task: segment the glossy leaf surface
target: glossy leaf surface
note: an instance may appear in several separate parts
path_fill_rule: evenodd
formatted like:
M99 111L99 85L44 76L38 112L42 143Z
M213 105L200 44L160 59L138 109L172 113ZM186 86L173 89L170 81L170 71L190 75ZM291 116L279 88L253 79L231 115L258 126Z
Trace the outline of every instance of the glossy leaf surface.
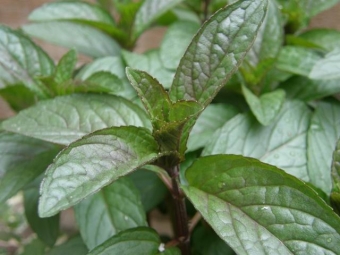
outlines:
M41 196L39 206L39 213L41 217L48 217L79 202L86 197L98 191L105 186L125 175L148 163L153 161L162 156L158 151L158 145L148 129L131 126L125 127L113 127L97 131L73 143L61 152L55 160L49 167L41 187Z
M121 178L112 184L104 188L99 192L82 201L74 207L77 223L84 241L89 249L90 250L94 248L116 234L124 230L141 226L147 226L146 218L138 191L128 178Z
M326 194L330 193L332 187L331 174L331 169L333 152L335 149L336 143L340 136L340 103L334 100L335 101L320 102L311 120L310 127L308 133L308 148L307 152L308 158L308 167L311 183L317 187L322 189Z
M197 101L204 106L208 104L237 68L252 45L265 14L265 10L267 5L267 1L257 0L246 0L230 5L219 11L208 20L202 27L191 43L183 57L177 70L170 92L170 97L172 101L183 100L192 100Z
M146 114L139 107L128 101L120 97L106 95L72 94L74 95L65 96L39 102L38 104L21 112L13 118L6 120L3 124L4 129L29 136L59 144L67 145L83 136L96 130L112 126L125 126L129 125L150 127Z
M194 205L219 236L231 246L237 254L278 254L282 255L301 254L338 254L338 245L340 241L340 219L326 203L311 189L304 183L299 180L272 166L262 163L257 160L234 155L217 155L213 156L200 158L187 170L186 175L189 185L183 187L185 193Z
M222 154L237 154L256 158L266 163L274 165L299 178L308 181L309 179L307 168L306 141L310 118L310 112L305 104L297 101L289 102L288 100L284 105L281 111L273 122L269 125L265 127L258 123L256 119L249 114L244 115L240 114L229 121L211 137L210 141L203 151L203 155Z

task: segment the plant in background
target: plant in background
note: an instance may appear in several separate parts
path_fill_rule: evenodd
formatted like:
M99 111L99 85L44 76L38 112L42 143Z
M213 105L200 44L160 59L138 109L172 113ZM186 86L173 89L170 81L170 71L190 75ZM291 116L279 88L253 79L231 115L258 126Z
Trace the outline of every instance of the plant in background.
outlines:
M340 104L336 94L340 92L340 31L319 29L303 31L310 18L339 1L281 1L267 0L221 1L112 1L93 4L80 1L49 3L33 11L29 18L33 22L22 27L25 33L72 49L55 65L48 55L29 39L27 34L0 26L0 94L18 114L1 122L0 145L0 200L5 201L22 189L27 220L38 238L25 248L25 254L286 254L340 254L340 202L339 138L340 134ZM138 38L152 24L168 25L168 29L159 48L142 54L130 52ZM171 217L175 235L168 241L149 226L146 214L156 207L162 207ZM73 207L80 235L59 245L54 245L59 236L59 211ZM96 59L76 70L77 57L76 50Z

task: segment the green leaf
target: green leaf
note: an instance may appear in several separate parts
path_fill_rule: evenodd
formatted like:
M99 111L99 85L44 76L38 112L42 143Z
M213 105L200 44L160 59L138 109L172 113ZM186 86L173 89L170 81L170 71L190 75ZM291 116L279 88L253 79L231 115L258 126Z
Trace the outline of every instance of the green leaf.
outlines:
M203 151L203 155L220 154L238 154L255 158L269 164L274 165L299 178L308 181L309 179L307 168L306 141L310 118L310 112L304 103L297 101L286 101L276 118L269 126L262 126L251 114L240 114L229 121L213 135Z
M185 193L197 209L220 237L232 247L237 254L278 254L282 255L301 254L338 254L338 245L340 241L340 219L326 203L311 189L301 181L272 166L262 163L257 160L234 155L216 155L214 156L200 158L187 170L186 177L190 185L182 187Z
M332 187L331 174L332 157L336 144L336 143L340 136L340 103L334 100L335 101L320 102L317 107L312 117L309 130L308 131L308 146L307 150L308 162L308 170L311 183L323 190L326 194L330 193Z
M112 126L125 126L129 125L151 127L143 110L136 105L120 97L108 95L85 94L73 94L39 102L38 104L23 111L17 115L3 122L3 128L9 131L18 133L59 144L67 145L87 134L97 130Z
M295 99L299 99L305 101L310 101L333 95L340 92L340 79L334 80L312 80L302 76L295 76L285 81L287 82L282 83L280 87L285 90L288 98Z
M78 255L84 255L88 254L88 251L83 241L80 236L76 236L64 243L60 245L56 246L46 254L49 255L63 255L67 254Z
M62 83L67 81L71 79L72 77L73 71L75 67L77 60L77 54L75 50L71 50L65 54L59 61L55 71L54 78L57 84Z
M313 29L305 32L299 35L299 37L311 43L323 48L328 51L330 51L335 50L335 49L340 47L340 31L333 29Z
M24 251L19 255L33 255L31 254L38 255L45 255L45 250L46 248L45 244L38 239L33 239L30 243L25 245L24 247Z
M209 227L203 226L198 226L194 231L192 235L192 241L193 253L197 255L212 255L210 254L219 255L233 255L235 254L231 248Z
M120 47L116 41L103 32L89 26L68 21L45 21L47 22L42 22L25 25L22 27L25 32L31 36L48 41L48 42L68 48L74 48L79 52L94 58L109 56L118 56L120 53Z
M265 11L267 4L267 0L245 0L229 5L225 8L220 10L205 23L194 38L183 57L177 70L170 92L170 98L173 102L179 100L192 100L200 102L204 107L209 103L221 88L236 70L252 45L266 12Z
M221 127L229 120L239 112L233 106L225 104L209 104L202 113L197 120L190 133L187 146L188 147L187 152L196 150L203 147L210 141L211 137L215 131Z
M163 38L160 48L160 57L164 66L164 67L175 70L179 64L181 59L185 52L192 39L198 30L200 25L194 22L184 21L179 21L169 26Z
M154 255L180 255L182 254L178 248L176 247L164 248L162 247L164 246L159 246L158 250L161 252L158 253Z
M167 189L164 184L161 180L154 172L148 171L144 168L143 168L134 172L128 176L132 181L138 190L141 196L141 200L145 211L148 212L164 200L167 194Z
M122 81L115 75L109 72L103 71L98 72L93 74L85 80L85 84L89 84L89 91L94 91L110 93L115 94L119 94L124 90L124 86Z
M9 105L14 111L19 111L26 108L31 106L36 103L36 97L33 92L23 85L16 85L14 86L9 86L0 90L0 95Z
M124 51L122 53L124 59L129 67L147 72L149 74L157 79L165 88L169 88L173 79L174 73L172 70L169 70L164 67L162 62L160 58L159 51L157 50L152 50L142 54L137 54L132 52Z
M3 88L9 85L14 85L20 83L24 84L28 88L39 96L44 97L46 96L46 92L35 79L38 76L46 76L51 75L54 70L54 66L53 62L47 54L40 48L32 42L29 38L18 31L13 30L7 27L0 25L0 56L1 54L0 63L0 88Z
M150 162L152 162L163 155L158 152L158 145L151 135L150 131L144 128L131 126L125 127L113 127L95 132L71 144L58 155L53 164L50 165L46 172L46 176L41 187L41 196L39 206L39 213L41 217L48 217L79 202L84 198L92 194L121 177Z
M128 178L121 178L112 184L104 188L99 192L84 200L74 207L76 219L83 239L89 249L90 250L101 244L112 236L113 236L122 231L140 226L147 226L146 218L138 191Z
M262 125L267 126L276 118L282 107L285 99L285 93L283 90L279 89L269 93L266 93L258 97L251 92L246 86L242 86L242 90L246 100L256 118Z
M39 187L33 187L24 191L24 202L25 212L26 218L31 228L37 235L39 239L49 246L52 247L56 241L58 237L59 233L59 214L49 218L40 218L38 215Z
M138 38L142 33L145 30L158 18L176 5L181 2L183 1L181 0L174 0L170 1L166 0L145 0L140 7L137 12L134 19L132 35L132 39L134 40Z
M333 154L332 167L332 172L333 188L332 190L340 193L340 137L337 142L337 144Z
M326 55L324 58L316 62L311 71L309 75L309 78L314 79L320 79L327 80L340 79L340 48L335 50L334 50Z
M159 122L163 122L167 120L171 104L168 94L160 83L154 78L147 73L142 71L136 70L130 68L126 69L127 76L130 81L131 85L134 87L150 117L156 128L159 126Z
M13 134L5 132L0 132L0 202L2 202L14 195L20 190L42 173L51 162L59 150L59 149L52 145L35 139L22 136L17 134Z
M276 66L279 70L291 73L308 77L310 72L314 66L322 57L315 51L311 49L295 46L286 46L282 48L277 61Z
M143 227L139 227L122 232L114 236L101 245L92 250L88 255L120 255L143 254L156 254L160 245L160 239L156 231L150 228Z

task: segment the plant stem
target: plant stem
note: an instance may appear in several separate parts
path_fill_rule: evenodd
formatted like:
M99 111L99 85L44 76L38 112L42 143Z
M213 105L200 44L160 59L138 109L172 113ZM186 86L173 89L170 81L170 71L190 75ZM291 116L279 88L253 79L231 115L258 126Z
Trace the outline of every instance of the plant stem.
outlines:
M178 165L174 167L167 170L172 179L172 194L174 206L175 220L175 228L176 238L179 242L179 247L183 255L190 255L189 236L189 230L187 213L186 209L185 198L179 186L179 167Z

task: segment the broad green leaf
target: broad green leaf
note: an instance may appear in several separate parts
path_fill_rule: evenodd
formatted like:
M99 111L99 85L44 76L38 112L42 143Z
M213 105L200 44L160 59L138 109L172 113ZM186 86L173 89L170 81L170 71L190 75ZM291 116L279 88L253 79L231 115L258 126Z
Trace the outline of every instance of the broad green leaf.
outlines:
M299 99L305 101L310 101L333 95L340 92L340 79L332 80L312 80L306 77L300 76L295 76L282 83L280 87L285 90L288 98L295 99Z
M145 108L149 114L152 121L156 127L158 126L160 121L163 122L167 120L171 103L168 94L160 83L154 78L147 73L142 71L136 70L130 68L126 69L127 76L131 84L135 89L141 100Z
M273 68L273 63L278 55L283 43L283 34L281 13L280 12L276 2L274 1L269 1L266 16L259 30L256 38L253 45L247 54L243 64L240 68L244 71L253 73L255 80L260 81L269 69Z
M274 165L299 178L308 181L306 146L307 134L311 114L307 107L304 103L297 101L286 101L276 118L269 126L263 126L250 114L240 114L229 121L211 137L203 152L203 155L222 154L237 154L256 158L268 164Z
M22 255L33 255L31 254L38 255L45 255L45 252L46 248L45 244L38 239L32 239L34 240L24 246L24 251L19 254ZM8 253L3 253L6 254Z
M44 140L59 144L67 145L87 134L97 130L112 126L125 126L129 125L150 127L147 117L143 110L136 105L120 97L108 95L88 94L73 94L39 102L38 104L34 106L22 111L14 117L4 121L3 126L5 130L22 134Z
M210 141L211 137L216 130L221 127L230 119L235 116L239 112L233 106L224 104L209 104L202 113L197 120L190 133L187 146L188 147L187 152L196 150L203 147Z
M340 48L340 31L333 29L313 29L305 32L299 35L299 37L311 43L323 48L328 51L331 51L337 49L335 48Z
M160 246L160 239L156 231L150 228L140 227L124 231L114 236L93 250L87 255L123 255L140 254L151 255L157 253Z
M194 231L192 235L192 241L193 253L197 255L235 255L234 251L209 227L203 226L198 226Z
M313 79L328 80L340 79L340 48L335 50L334 50L326 55L323 59L321 59L315 63L309 75L309 78Z
M47 255L64 255L68 254L77 255L84 255L88 254L88 250L87 250L86 246L80 236L76 236L71 239L60 245L56 246L48 252L47 251Z
M82 201L74 207L76 219L83 239L89 250L90 250L101 244L106 240L124 230L141 226L147 226L146 218L138 191L128 178L121 178L112 184L104 188L99 192Z
M71 79L72 77L73 71L75 67L77 60L77 54L75 50L71 50L65 54L59 61L55 71L54 78L57 84L62 83L67 81Z
M138 189L141 196L141 200L145 211L148 212L164 200L167 194L167 189L164 184L161 180L154 172L148 171L144 168L143 168L134 172L128 176L133 182L137 189Z
M266 12L267 0L244 0L228 6L214 14L201 28L192 41L182 59L176 73L170 92L170 98L173 102L179 100L193 100L198 102L205 106L209 103L221 88L236 70L252 45Z
M185 52L192 39L198 30L200 25L194 22L184 21L178 21L170 26L167 30L162 41L160 48L160 57L165 68L175 70L179 64L181 59Z
M152 136L149 130L140 127L129 126L125 127L113 127L97 131L73 143L61 152L52 164L48 167L41 189L41 196L39 206L39 216L44 217L51 216L64 209L76 204L86 197L92 194L121 177L150 162L152 162L163 155L158 152L158 145Z
M317 62L322 58L317 52L312 49L294 46L286 46L282 48L277 61L276 66L279 70L291 73L308 77L309 73Z
M0 201L2 202L14 195L20 190L42 173L51 162L59 150L59 149L51 144L16 134L4 132L0 132Z
M37 234L38 238L51 247L53 246L57 239L59 234L59 214L49 218L40 218L38 215L39 188L40 187L32 187L24 191L24 205L26 218L32 230Z
M337 145L335 150L334 150L332 162L332 174L333 186L333 190L339 192L340 194L340 137L338 141L337 140Z
M38 76L46 76L51 75L54 69L53 61L50 58L44 51L32 42L29 38L18 31L13 30L7 27L0 25L0 88L3 88L9 85L22 84L41 97L46 97L46 92L42 86L34 79Z
M124 59L127 64L130 68L141 70L146 72L157 79L165 88L169 88L173 79L174 75L174 71L165 68L160 58L159 51L157 50L152 50L142 54L137 54L132 52L124 51L122 53Z
M31 106L36 103L36 95L24 85L16 85L14 86L9 86L2 89L0 89L0 95L9 105L14 111L19 111L26 108Z
M145 0L140 7L137 12L134 19L132 35L132 39L134 40L138 38L142 32L148 28L155 20L172 8L179 3L183 1L181 0L174 0L170 1L166 0Z
M269 125L277 116L281 109L283 105L285 98L285 93L283 90L279 89L272 92L266 93L258 97L251 92L246 86L242 86L243 96L244 94L245 98L253 113L261 124L265 126Z
M74 48L79 52L95 58L110 56L118 56L120 53L120 47L116 41L103 32L89 26L68 21L48 21L29 24L22 27L25 32L31 36L48 41L48 42L68 48Z
M163 244L161 244L158 249L159 251L160 252L154 255L180 255L182 254L178 248L176 247L165 248L165 246L163 249Z
M234 155L217 155L213 156L200 158L187 170L186 175L189 185L182 187L188 198L220 237L232 247L237 254L278 254L282 255L301 254L338 254L340 239L340 219L326 203L318 196L316 192L298 179L273 166L262 163L257 160Z
M88 82L92 88L93 86L93 92L97 88L99 92L103 92L115 94L120 94L120 92L124 90L124 86L122 81L115 75L109 72L102 71L93 74L85 80L86 85Z
M307 150L308 160L308 171L311 183L328 194L330 193L332 187L331 174L332 156L336 146L336 143L340 136L340 102L333 100L335 101L320 102L317 107L312 117L308 133L308 146Z

